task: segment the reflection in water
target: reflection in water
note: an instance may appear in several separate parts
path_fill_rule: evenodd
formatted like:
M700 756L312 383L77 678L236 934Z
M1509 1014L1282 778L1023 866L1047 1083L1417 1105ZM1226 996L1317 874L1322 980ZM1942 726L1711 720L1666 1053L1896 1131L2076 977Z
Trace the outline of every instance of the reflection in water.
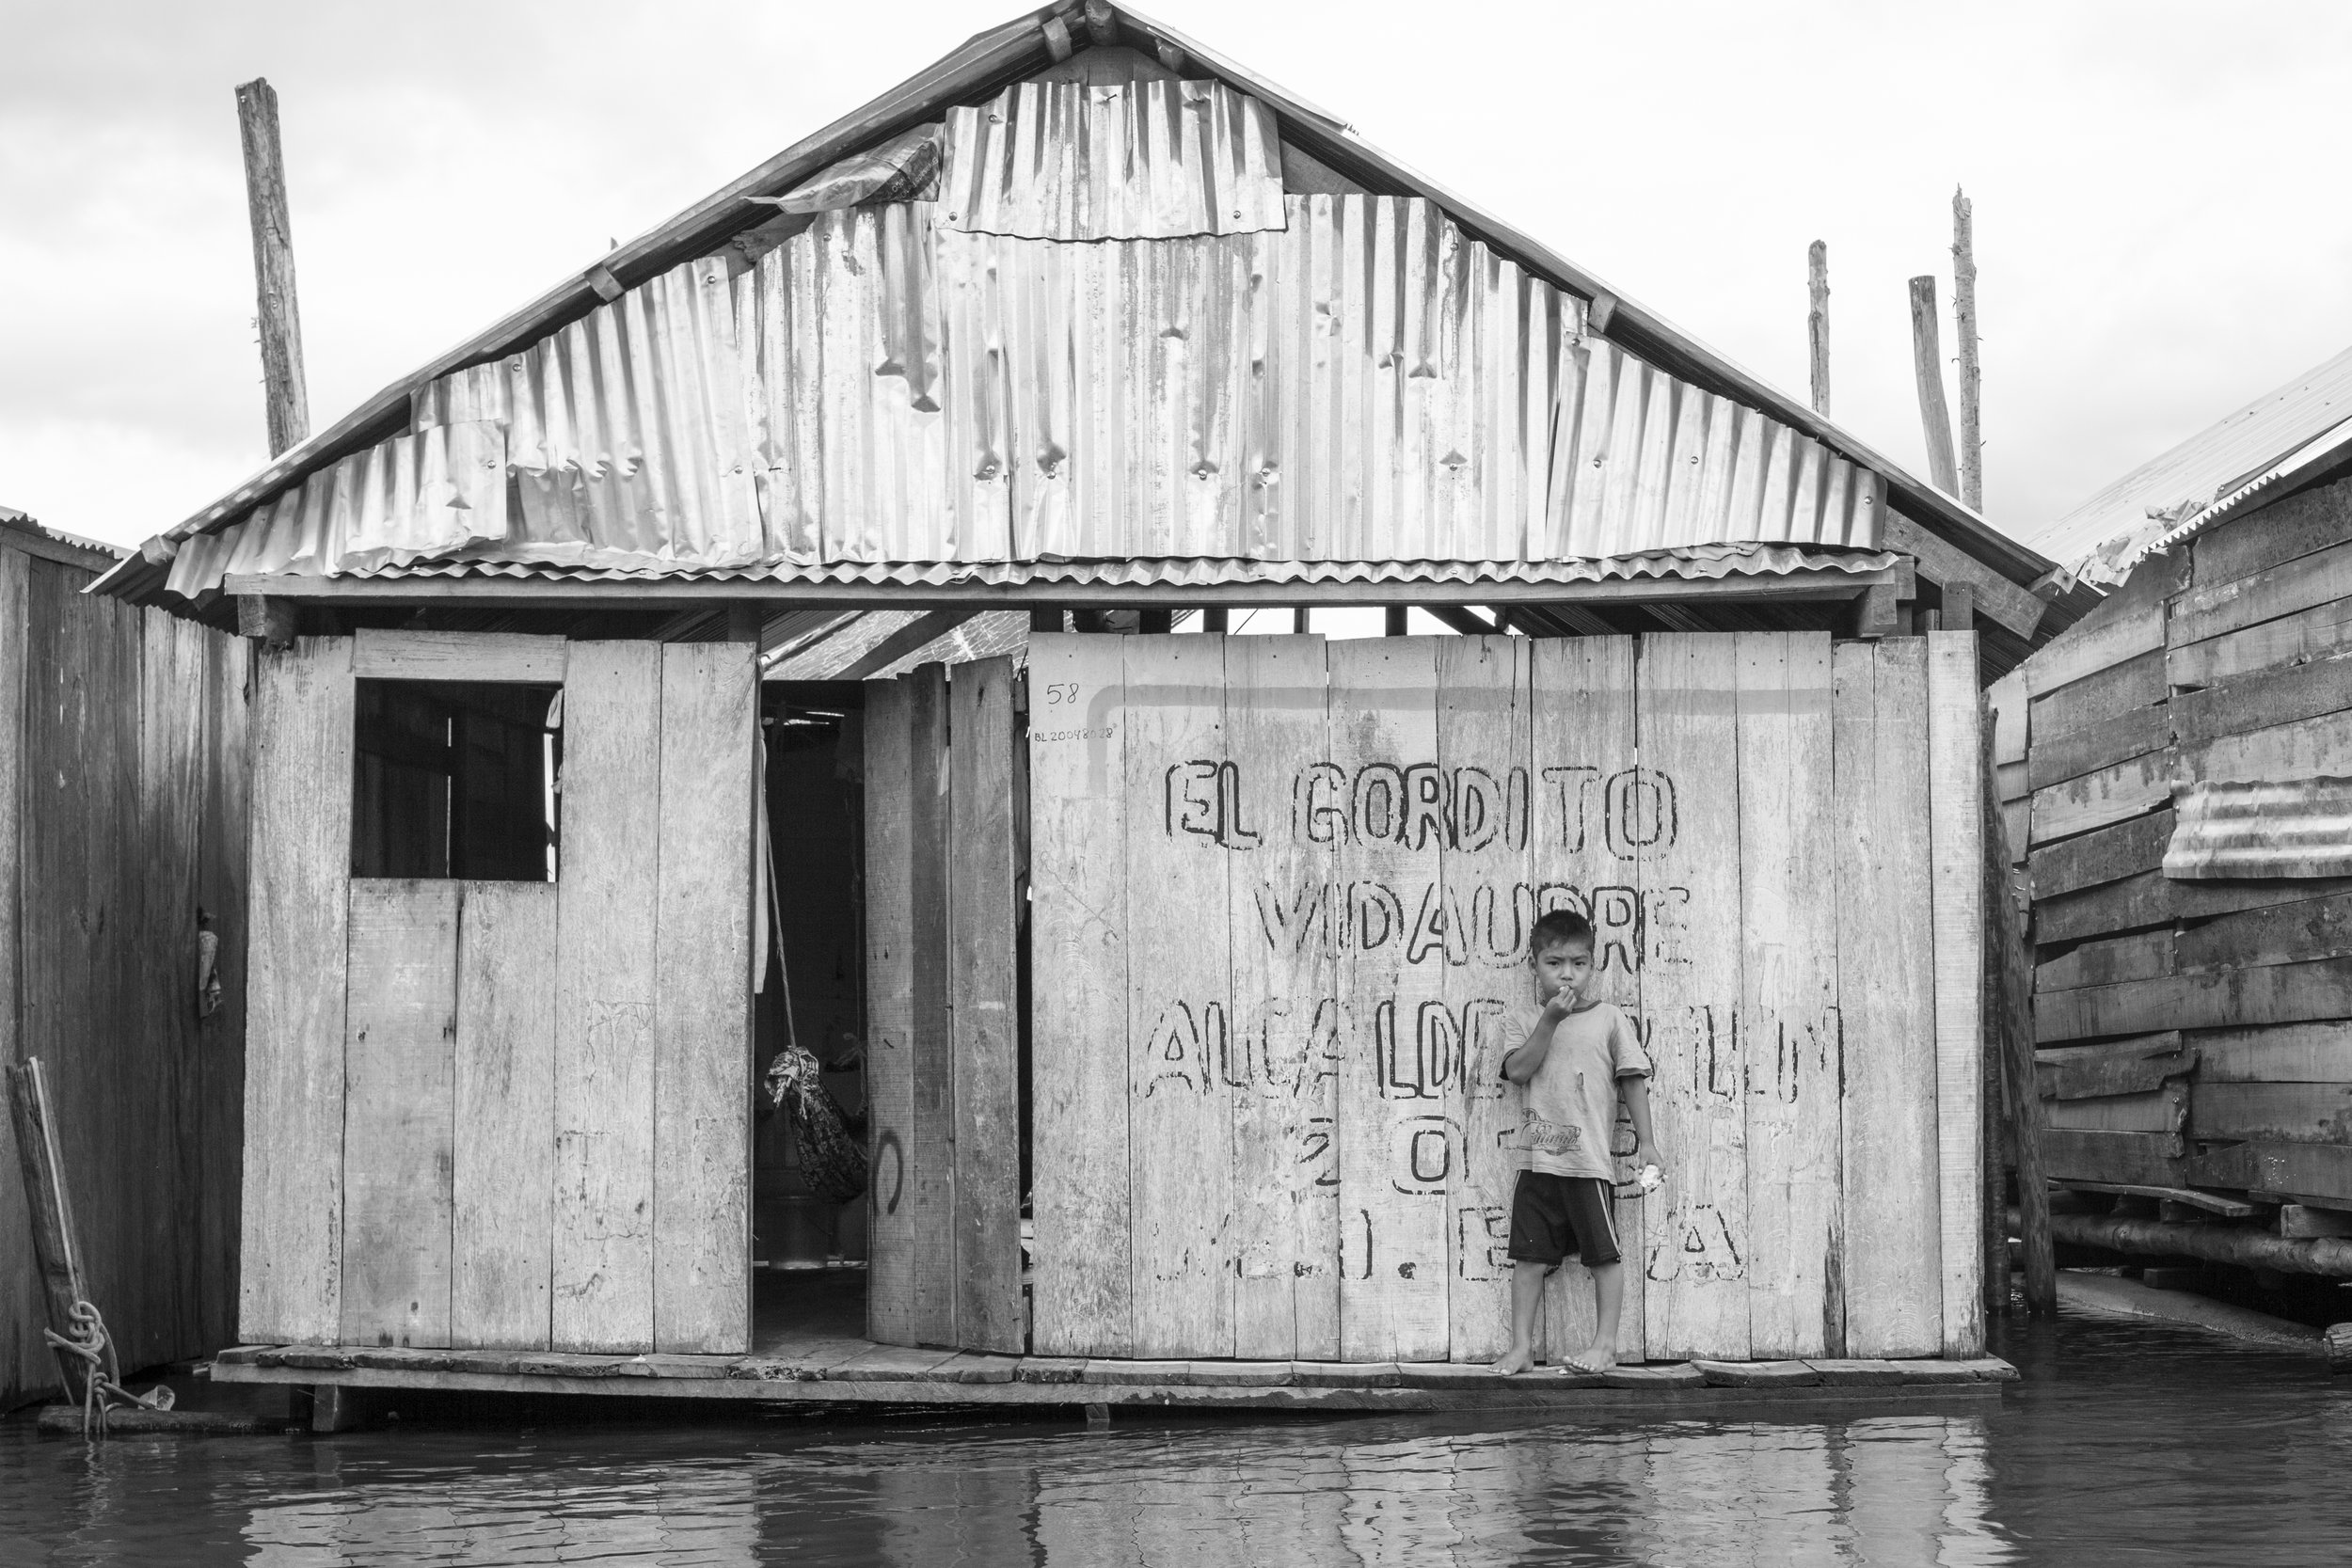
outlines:
M398 1428L338 1437L193 1441L119 1438L99 1449L34 1437L25 1419L0 1421L0 1564L258 1564L280 1568L392 1564L891 1564L904 1568L1369 1565L1950 1565L2192 1560L2269 1565L2337 1560L2352 1530L2352 1496L2340 1483L2352 1451L2352 1389L2312 1360L2247 1354L2157 1330L2077 1324L2037 1330L2007 1347L2028 1378L1984 1411L1775 1421L1478 1426L1475 1418L1120 1421L1104 1432L1072 1423L675 1411L518 1432L511 1406L471 1412L477 1423Z

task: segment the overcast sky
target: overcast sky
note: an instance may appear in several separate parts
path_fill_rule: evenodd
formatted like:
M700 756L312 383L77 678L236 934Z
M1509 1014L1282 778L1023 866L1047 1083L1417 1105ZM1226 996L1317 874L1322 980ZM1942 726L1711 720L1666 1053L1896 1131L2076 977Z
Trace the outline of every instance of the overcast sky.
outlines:
M1352 122L1370 142L1493 209L1761 375L1804 397L1806 244L1830 245L1836 418L1892 457L1925 472L1908 348L1906 277L1932 270L1949 310L1949 196L1962 183L1976 203L1990 519L2026 539L2105 482L2352 341L2352 214L2341 175L2352 124L2352 8L2335 4L1620 5L1345 5L1318 0L1156 0L1153 15ZM314 427L680 208L1013 13L1013 5L657 5L620 0L410 0L397 7L241 0L0 0L0 499L60 529L128 543L180 521L266 458L233 84L265 74L280 93Z

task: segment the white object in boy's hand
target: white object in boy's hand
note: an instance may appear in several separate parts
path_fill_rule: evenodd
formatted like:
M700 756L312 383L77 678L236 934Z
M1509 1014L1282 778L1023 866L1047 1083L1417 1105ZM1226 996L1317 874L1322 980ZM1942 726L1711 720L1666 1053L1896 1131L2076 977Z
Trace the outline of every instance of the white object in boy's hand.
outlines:
M1640 1193L1645 1195L1654 1192L1662 1184L1663 1176L1662 1167L1654 1164L1643 1165L1636 1179L1636 1185Z

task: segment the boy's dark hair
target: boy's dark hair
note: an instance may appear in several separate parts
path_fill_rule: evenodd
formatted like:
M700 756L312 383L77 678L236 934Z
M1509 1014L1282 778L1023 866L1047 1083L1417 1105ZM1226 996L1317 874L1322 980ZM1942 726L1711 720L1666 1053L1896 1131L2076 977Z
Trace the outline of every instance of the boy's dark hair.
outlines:
M1544 914L1535 922L1531 935L1529 951L1532 957L1552 947L1573 944L1592 946L1595 941L1595 930L1589 920L1572 910L1556 909Z

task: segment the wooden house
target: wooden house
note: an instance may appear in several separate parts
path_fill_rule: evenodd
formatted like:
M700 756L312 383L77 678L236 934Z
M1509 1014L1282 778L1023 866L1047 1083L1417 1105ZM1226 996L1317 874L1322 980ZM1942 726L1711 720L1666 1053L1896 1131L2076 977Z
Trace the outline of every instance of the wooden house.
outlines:
M383 394L144 549L103 588L256 633L251 1025L239 1377L543 1386L839 1398L911 1369L979 1388L1075 1380L1080 1358L1270 1386L1299 1367L1481 1360L1502 1348L1513 1106L1496 1080L1498 1017L1524 990L1527 928L1549 907L1591 912L1609 989L1645 1020L1669 1184L1620 1207L1638 1251L1624 1345L1633 1358L1973 1357L1980 1349L1979 689L2076 614L2042 559L1540 245L1369 149L1339 121L1153 23L1096 3L1019 17L708 198ZM869 1161L862 1272L754 1268L754 1077L787 1032L854 1047ZM1437 615L1448 635L1325 641L1315 612L1364 606ZM1249 610L1295 617L1292 635L1229 635Z
M73 1285L101 1309L125 1370L203 1354L230 1339L234 1324L244 1030L246 649L231 637L187 620L83 593L119 552L42 528L21 514L0 507L0 1065L40 1060L49 1089L55 1144L77 1243ZM56 1321L24 1193L14 1117L0 1104L0 1410L58 1386L59 1372L41 1330Z
M2121 1213L2058 1215L2057 1236L2128 1253L2243 1263L2285 1272L2352 1276L2352 874L2343 809L2352 768L2352 425L2342 413L2352 370L2349 353L2292 382L2119 481L2049 531L2052 551L2120 585L2108 598L1993 689L2010 847L2030 880L2037 1036L2048 1130L2042 1157L2052 1179L2122 1199ZM2169 1199L2181 1219L2219 1217L2220 1224L2166 1225L2153 1211Z

